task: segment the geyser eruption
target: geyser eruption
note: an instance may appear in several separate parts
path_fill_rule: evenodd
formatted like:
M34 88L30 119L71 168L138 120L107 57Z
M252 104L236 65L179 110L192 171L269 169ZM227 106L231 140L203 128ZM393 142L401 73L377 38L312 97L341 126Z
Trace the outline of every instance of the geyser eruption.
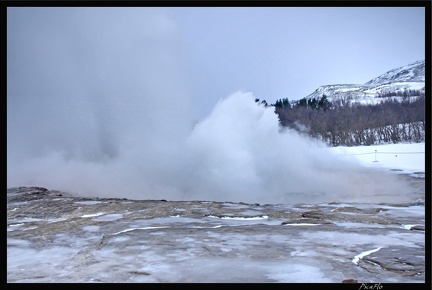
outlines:
M51 14L46 11L11 11L8 20L7 166L7 186L40 186L87 196L180 200L207 200L261 203L283 203L339 201L393 202L407 200L410 189L394 175L375 170L364 168L352 161L342 160L328 150L325 145L287 129L280 128L274 109L256 104L252 93L237 92L219 101L209 115L197 122L195 102L189 97L179 50L180 35L175 24L167 15L147 10L106 10L105 14L93 13L76 14L72 9ZM61 22L48 22L53 16L62 18Z
M87 144L79 135L69 135L72 140L77 138L83 142L82 149L76 142L77 152L65 146L62 151L47 151L42 154L33 156L29 155L19 163L12 158L8 164L8 185L35 185L77 193L88 196L125 197L139 199L200 200L233 201L267 203L286 203L332 201L390 201L395 202L398 196L402 197L407 190L396 177L377 170L363 168L355 163L340 159L321 144L290 130L283 130L279 127L277 116L272 109L254 104L254 96L250 93L237 92L217 104L211 114L193 127L188 134L178 134L180 121L190 125L189 118L175 120L178 125L172 127L161 118L154 118L144 131L138 118L124 127L114 130L116 124L112 124L112 129L95 127L92 135L97 136L106 143ZM48 147L53 142L64 136L48 135L43 138ZM74 153L86 151L101 152L89 158ZM117 148L111 156L106 148ZM130 118L129 113L116 118ZM117 138L108 138L103 135L113 136Z
M281 128L273 108L259 106L253 102L254 96L250 93L237 92L218 103L211 114L196 126L186 141L184 153L187 158L188 177L190 181L188 185L189 195L199 199L203 194L212 200L242 201L272 203L280 203L334 201L391 201L395 201L409 190L397 177L377 170L363 168L356 162L331 153L324 144L299 134L295 131Z

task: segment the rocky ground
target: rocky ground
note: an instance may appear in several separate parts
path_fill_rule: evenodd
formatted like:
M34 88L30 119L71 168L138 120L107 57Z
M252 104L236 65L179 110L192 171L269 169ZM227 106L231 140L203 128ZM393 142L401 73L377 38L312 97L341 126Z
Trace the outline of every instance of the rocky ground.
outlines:
M293 283L297 282L340 283L351 278L358 283L425 283L425 201L415 201L403 204L332 203L287 205L283 204L254 204L208 201L133 200L110 198L87 198L38 187L8 188L7 195L7 282L228 282ZM424 180L414 181L419 186L424 185Z

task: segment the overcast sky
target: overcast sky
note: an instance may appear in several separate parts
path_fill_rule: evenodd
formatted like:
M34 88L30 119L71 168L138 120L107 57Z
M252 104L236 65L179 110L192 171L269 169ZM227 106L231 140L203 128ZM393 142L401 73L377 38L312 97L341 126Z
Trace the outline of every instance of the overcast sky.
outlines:
M31 85L49 82L44 74L54 74L58 86L77 85L76 78L99 78L101 86L113 85L107 74L107 70L114 69L116 60L122 68L117 75L136 74L142 77L146 74L137 63L147 68L164 72L167 86L172 82L198 105L199 115L207 114L218 100L238 90L252 92L257 98L264 99L271 103L280 98L299 99L306 96L322 85L344 83L362 84L390 70L425 58L425 10L420 7L367 7L363 8L347 7L262 7L152 8L8 8L8 92L12 94L35 94L35 88Z

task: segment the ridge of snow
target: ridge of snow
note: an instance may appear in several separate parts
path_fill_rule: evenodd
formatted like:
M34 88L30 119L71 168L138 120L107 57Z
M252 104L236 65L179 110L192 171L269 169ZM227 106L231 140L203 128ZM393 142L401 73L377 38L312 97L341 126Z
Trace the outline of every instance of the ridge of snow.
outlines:
M412 90L419 91L424 94L425 90L425 61L421 60L391 70L371 80L364 84L344 84L322 85L306 97L307 100L320 98L325 94L330 102L341 99L348 99L353 102L368 103L378 103L382 100L377 98L380 94L391 93L402 93L405 91Z
M366 85L380 84L384 83L401 81L404 82L408 81L409 82L415 81L416 82L425 82L425 61L423 60L421 61L417 61L401 67L393 69L367 82Z

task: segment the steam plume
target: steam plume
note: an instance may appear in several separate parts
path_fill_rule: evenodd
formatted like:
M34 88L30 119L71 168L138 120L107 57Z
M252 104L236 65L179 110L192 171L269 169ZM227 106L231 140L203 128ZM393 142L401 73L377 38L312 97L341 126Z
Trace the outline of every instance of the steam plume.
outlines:
M104 14L92 13L76 15L74 11L61 14L63 21L41 27L37 26L39 19L53 17L45 12L20 15L27 18L28 26L21 24L19 16L8 22L8 35L15 35L8 40L7 153L7 186L41 186L88 196L119 197L142 199L198 200L236 201L261 203L339 201L388 201L389 196L403 200L409 189L394 176L364 168L352 161L341 160L327 150L324 145L289 130L281 130L274 109L255 104L253 93L239 91L223 98L216 104L211 114L198 120L195 100L191 98L183 75L185 71L179 50L181 40L178 26L166 15L154 10L123 13L121 9Z

